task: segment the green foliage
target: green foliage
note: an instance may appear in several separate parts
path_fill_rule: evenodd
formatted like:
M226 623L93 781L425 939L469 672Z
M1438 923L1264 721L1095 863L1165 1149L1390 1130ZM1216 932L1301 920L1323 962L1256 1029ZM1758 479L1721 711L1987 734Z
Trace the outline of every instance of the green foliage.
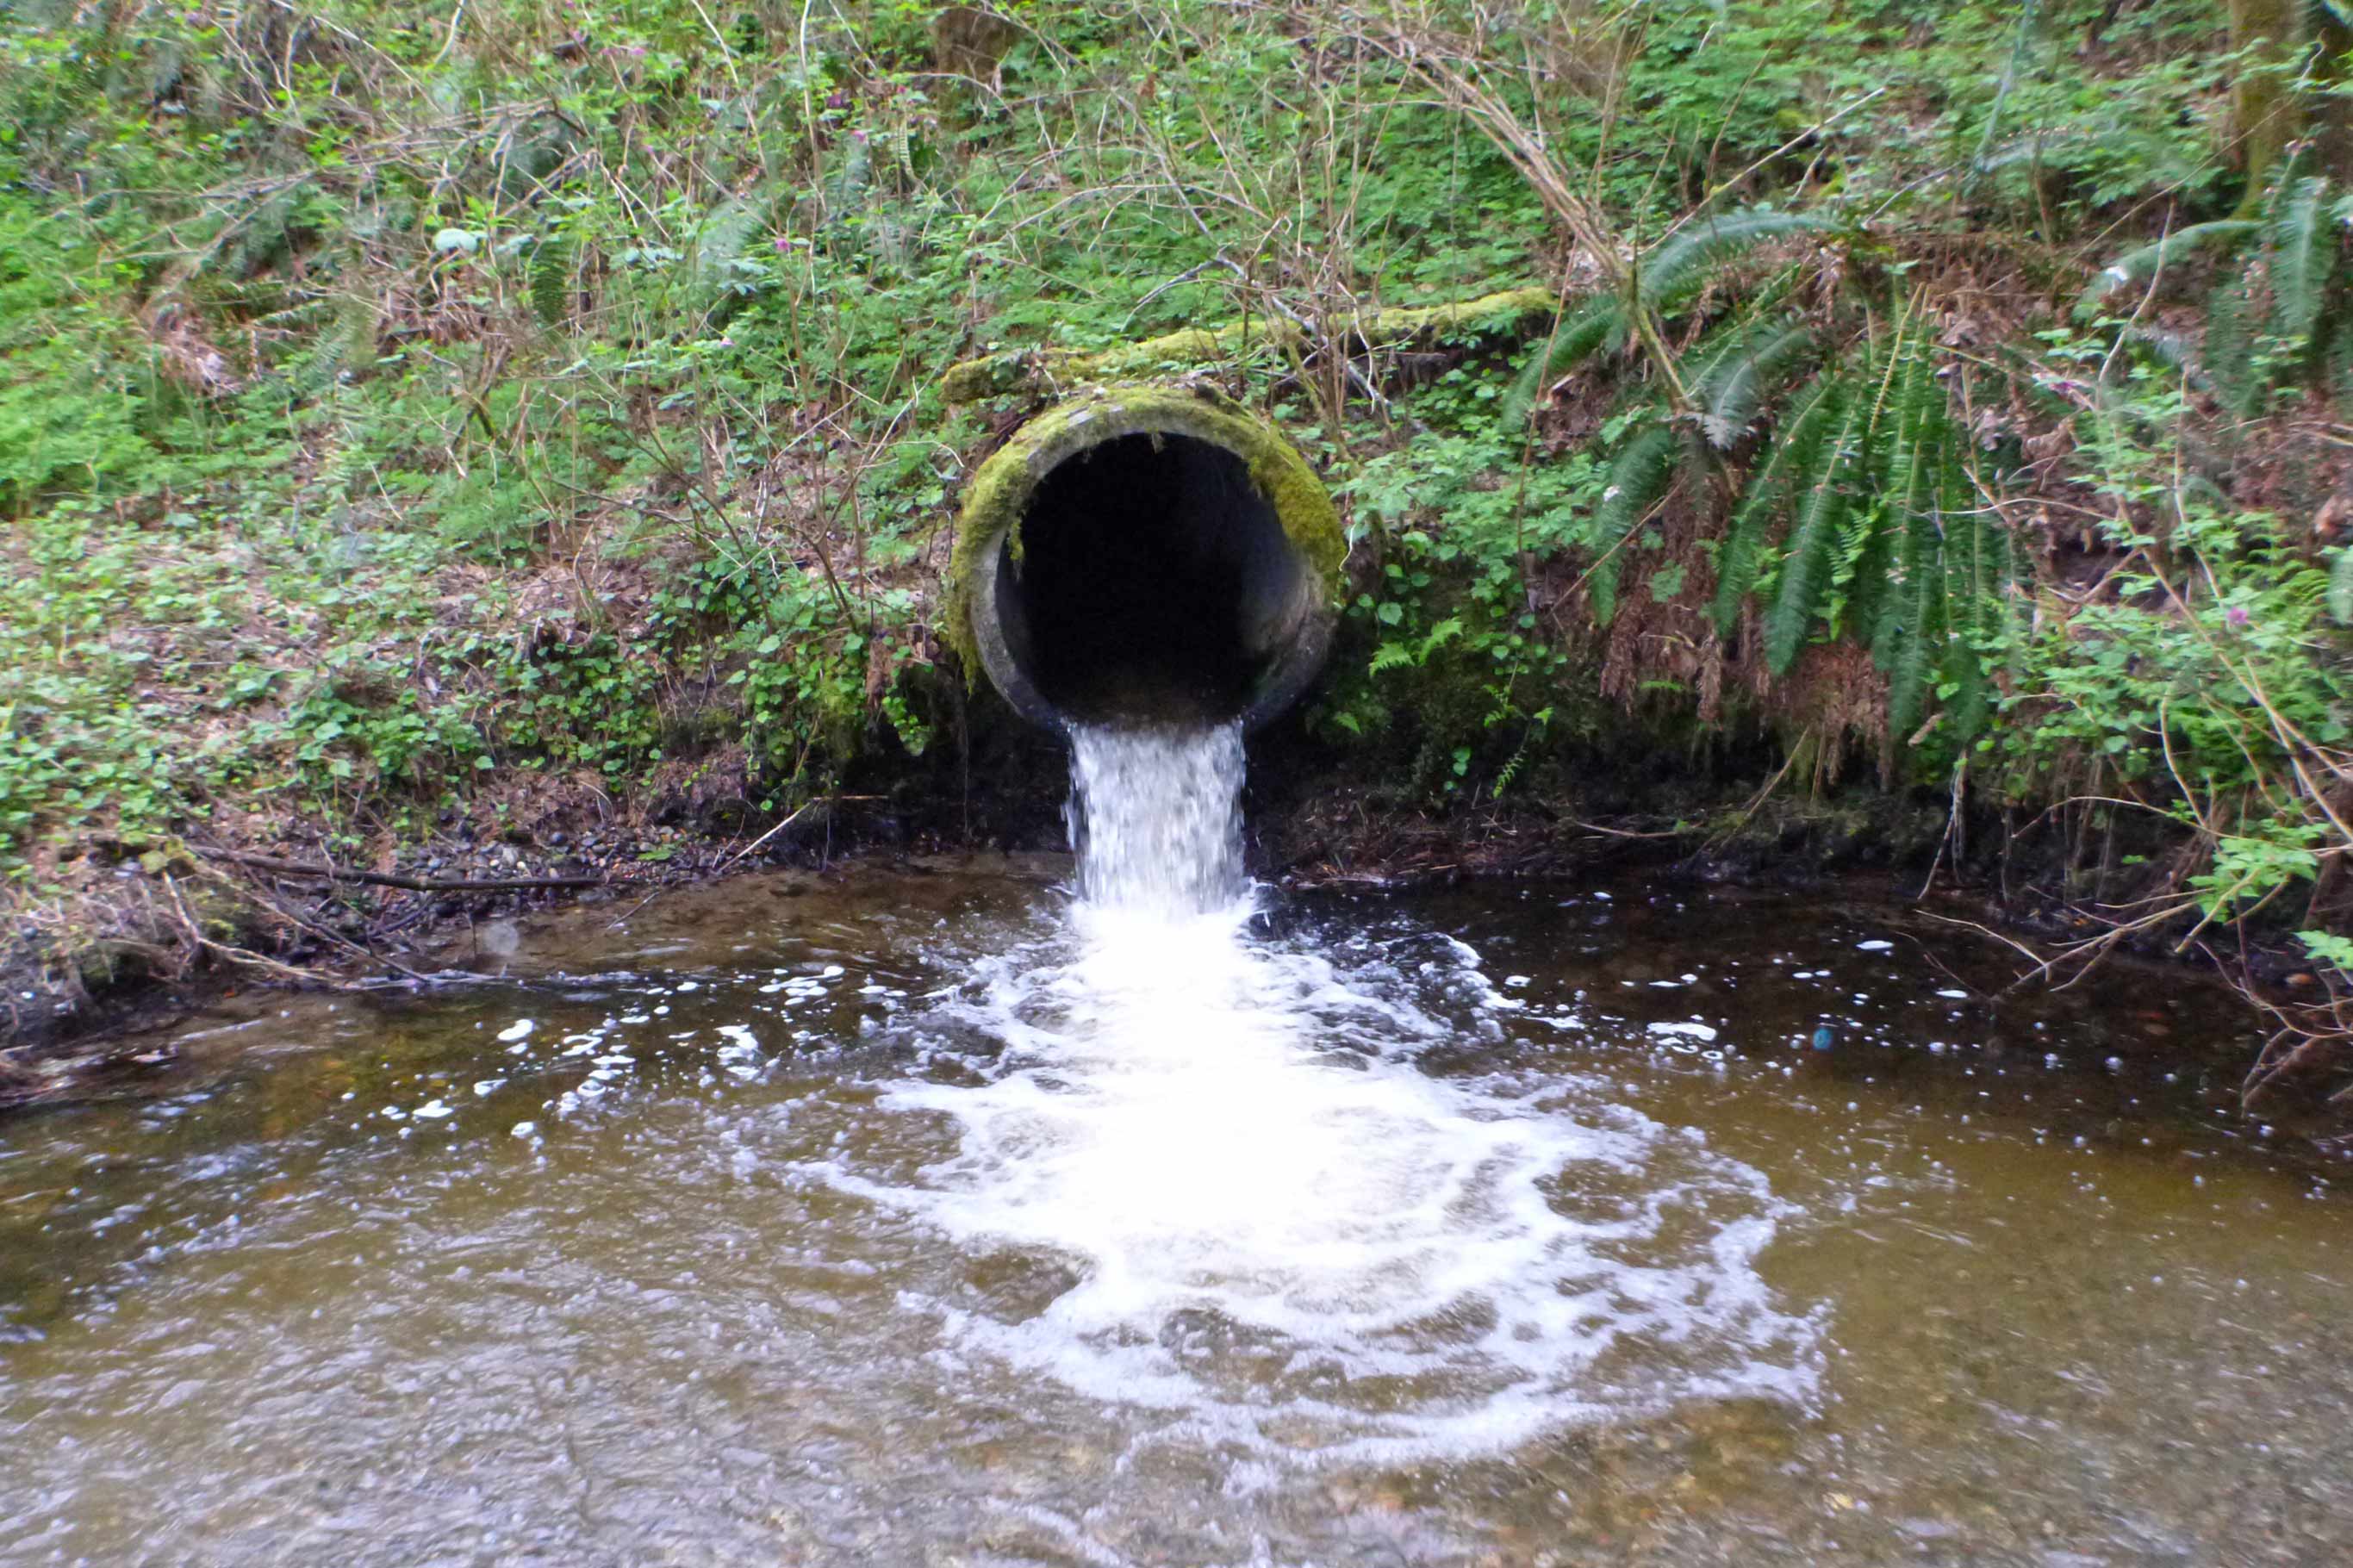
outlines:
M2272 296L2271 333L2283 342L2308 346L2327 293L2337 271L2340 247L2328 212L2328 182L2317 175L2284 182L2275 195L2265 234Z
M2262 232L2263 225L2253 219L2218 219L2184 226L2116 258L2087 285L2077 303L2078 319L2093 316L2101 302L2123 289L2142 288L2170 268L2179 266L2202 250L2227 253Z
M1607 346L1623 346L1627 321L1620 302L1609 295L1590 298L1557 321L1540 352L1532 357L1514 380L1500 408L1506 424L1516 426L1525 421L1546 385L1567 374Z
M1742 332L1725 351L1706 364L1692 387L1699 405L1703 429L1711 444L1721 450L1731 447L1747 434L1783 375L1817 344L1814 331L1803 322L1785 320L1755 324Z
M1845 486L1857 458L1856 445L1862 434L1864 411L1849 400L1836 434L1820 446L1816 458L1802 470L1797 485L1796 514L1788 545L1778 569L1777 588L1765 625L1767 665L1775 675L1786 674L1805 642L1829 584L1837 531L1848 504Z
M2305 173L2303 159L2290 160L2263 191L2253 216L2196 224L2121 256L2084 292L2076 316L2087 321L2126 287L2160 286L2168 272L2197 250L2218 256L2244 254L2244 265L2221 267L2206 297L2203 341L2183 359L2240 416L2260 415L2274 399L2334 375L2343 382L2346 366L2330 363L2348 310L2353 310L2353 261L2348 261L2344 237L2353 221L2353 192L2341 191L2324 174Z
M1753 208L1719 216L1711 214L1693 220L1643 258L1637 272L1641 301L1652 309L1672 309L1699 291L1711 274L1764 243L1799 234L1820 232L1833 226L1828 215Z
M1839 412L1840 383L1827 379L1817 384L1783 426L1757 472L1751 477L1740 504L1724 535L1717 555L1713 618L1720 634L1729 636L1738 619L1741 605L1756 585L1767 562L1772 529L1794 491L1803 493L1803 477L1815 471L1827 437L1826 427Z
M2048 792L2057 775L2093 794L2141 798L2189 830L2205 860L2186 881L2196 913L2232 919L2316 877L2325 858L2353 851L2353 842L2312 781L2343 777L2353 758L2353 649L2327 616L2334 575L2296 549L2296 531L2274 515L2234 506L2213 489L2187 479L2179 450L2187 403L2178 383L2143 371L2098 411L2084 431L2085 475L2109 508L2105 531L2129 556L2113 594L2034 628L2004 627L2022 679L1998 703L2010 719L1989 742L2013 771L2013 788ZM2056 362L2082 363L2105 357L2105 345L2058 337L2048 351Z
M568 316L574 283L575 253L569 243L560 237L540 241L531 251L528 272L530 295L533 309L542 323L551 328L562 327Z
M1628 539L1661 501L1673 479L1680 445L1674 431L1662 421L1649 424L1620 448L1611 467L1597 511L1589 542L1595 558L1587 581L1597 624L1607 626L1615 618L1618 584L1622 572Z
M1787 304L1812 276L1805 260L1752 283L1745 274L1755 250L1775 240L1836 230L1828 216L1757 208L1689 226L1653 251L1639 274L1652 302L1686 301L1662 317L1671 335L1690 344L1672 356L1674 374L1691 402L1688 416L1654 402L1630 402L1609 424L1620 433L1600 503L1572 542L1586 552L1593 619L1607 626L1619 612L1618 582L1646 544L1638 530L1678 483L1686 507L1704 508L1719 493L1730 499L1724 521L1696 519L1716 568L1709 615L1720 637L1731 637L1749 598L1763 594L1759 657L1771 677L1786 677L1819 628L1863 642L1890 678L1890 741L1910 738L1937 702L1951 715L1936 753L1947 759L1983 728L1991 689L1982 646L2007 618L2014 565L2005 531L1957 500L1975 484L1915 300L1883 329L1841 310L1799 317ZM1605 296L1566 316L1502 405L1506 428L1521 418L1521 400L1625 324L1624 309ZM1651 599L1665 603L1683 592L1684 574L1672 564L1651 573ZM1744 472L1716 455L1751 452Z
M152 380L123 310L125 269L106 264L92 246L74 244L67 226L46 218L18 196L0 189L0 510L20 510L61 489L112 490L135 479L149 464Z
M356 0L312 46L263 52L199 13L13 12L0 27L0 506L15 518L0 593L0 856L19 870L97 832L158 833L258 800L333 824L448 803L525 770L586 778L617 797L723 750L778 802L873 744L919 751L932 737L903 679L934 647L938 536L986 429L939 406L936 374L988 345L1094 350L1243 316L1321 322L1533 280L1588 289L1525 353L1492 339L1357 360L1261 343L1201 373L1298 429L1352 512L1355 647L1323 718L1341 733L1409 728L1432 792L1512 786L1562 719L1578 578L1597 622L1698 608L1767 683L1825 637L1867 645L1887 681L1888 731L1926 772L2004 748L2021 690L2092 715L2095 693L2057 688L2075 644L2015 625L2036 575L2033 542L1989 510L2024 467L2001 424L2006 353L1943 289L2024 273L2023 294L2075 292L2064 258L2124 247L2092 304L2118 311L2147 286L2211 288L2209 329L2172 346L2240 410L2325 395L2353 364L2342 241L2353 195L2307 164L2279 170L2244 216L2212 132L2225 55L2211 6L2044 0L2032 7L1695 1L1396 12L1552 62L1490 79L1535 124L1630 272L1566 246L1524 172L1364 32L1382 13L1168 4L1027 5L997 94L943 79L921 7L824 9L776 21L628 3L595 19L526 7L420 40L411 17ZM2272 531L2262 546L2200 548L2249 612L2298 631L2253 679L2321 714L2288 667L2332 635L2311 605L2353 605L2353 575ZM2051 752L2206 753L2224 735L2142 721L2059 731ZM2227 691L2221 667L2137 621L2094 634ZM209 349L232 374L203 386L188 368ZM2136 441L2182 421L2140 404Z
M1554 556L1588 537L1591 508L1603 487L1603 475L1585 454L1542 464L1517 462L1522 445L1493 417L1494 384L1465 369L1455 369L1417 396L1417 411L1435 427L1422 437L1367 459L1342 490L1354 519L1351 532L1360 550L1377 550L1383 558L1373 588L1356 596L1346 614L1372 636L1373 650L1359 680L1345 676L1320 719L1345 735L1366 737L1406 726L1423 736L1414 773L1418 785L1445 796L1472 787L1504 788L1525 770L1528 747L1551 728L1553 714L1543 695L1555 689L1570 661L1527 607L1524 562ZM1493 772L1477 779L1472 765L1484 758Z

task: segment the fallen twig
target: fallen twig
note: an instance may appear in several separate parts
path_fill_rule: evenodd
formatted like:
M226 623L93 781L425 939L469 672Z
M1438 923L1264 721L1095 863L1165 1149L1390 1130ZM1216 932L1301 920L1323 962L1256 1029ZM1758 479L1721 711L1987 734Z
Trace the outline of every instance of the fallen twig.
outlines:
M207 858L283 875L308 877L324 880L355 882L420 892L469 891L518 891L597 887L607 885L610 879L604 874L533 878L491 879L431 879L313 865L251 853L201 847L196 852Z
M745 858L756 852L776 835L790 826L810 809L821 804L837 804L848 801L869 801L881 797L871 795L828 795L815 798L804 803L714 869L710 875L723 875ZM657 888L611 923L607 930L617 930L668 889L665 886Z

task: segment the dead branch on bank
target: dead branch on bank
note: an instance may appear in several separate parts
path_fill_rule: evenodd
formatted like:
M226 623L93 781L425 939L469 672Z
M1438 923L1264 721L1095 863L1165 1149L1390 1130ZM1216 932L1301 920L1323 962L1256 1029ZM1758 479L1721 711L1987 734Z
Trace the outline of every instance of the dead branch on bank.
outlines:
M281 875L305 877L322 880L362 883L418 892L500 892L593 888L606 886L610 879L606 874L503 879L431 879L307 864L273 857L215 848L199 848L196 852L209 858Z

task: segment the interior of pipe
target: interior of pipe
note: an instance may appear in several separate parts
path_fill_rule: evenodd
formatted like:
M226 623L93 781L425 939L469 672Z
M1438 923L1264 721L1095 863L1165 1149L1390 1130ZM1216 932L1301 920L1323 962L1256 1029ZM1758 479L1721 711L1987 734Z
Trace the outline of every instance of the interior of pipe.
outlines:
M1312 601L1308 566L1286 535L1273 507L1252 484L1244 459L1219 446L1182 434L1128 435L1083 449L1045 475L1032 494L1018 530L1018 546L1006 550L997 567L997 611L1009 647L1040 696L1065 716L1082 721L1139 718L1226 720L1242 713Z

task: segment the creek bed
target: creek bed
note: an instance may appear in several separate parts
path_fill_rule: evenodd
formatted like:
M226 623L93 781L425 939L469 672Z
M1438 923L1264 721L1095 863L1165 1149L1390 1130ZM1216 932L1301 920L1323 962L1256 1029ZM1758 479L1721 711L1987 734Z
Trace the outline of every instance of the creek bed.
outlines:
M2353 1561L2353 1370L2342 1167L2230 1110L2247 1042L2228 1006L2177 977L2121 969L2067 992L1997 999L2010 973L2000 950L1898 910L1785 893L1610 884L1276 899L1249 921L1078 931L1061 861L864 874L844 889L769 876L671 892L615 931L613 909L575 910L529 931L505 980L426 1000L269 998L187 1026L175 1061L128 1097L0 1122L0 1561L897 1564L2310 1563Z

